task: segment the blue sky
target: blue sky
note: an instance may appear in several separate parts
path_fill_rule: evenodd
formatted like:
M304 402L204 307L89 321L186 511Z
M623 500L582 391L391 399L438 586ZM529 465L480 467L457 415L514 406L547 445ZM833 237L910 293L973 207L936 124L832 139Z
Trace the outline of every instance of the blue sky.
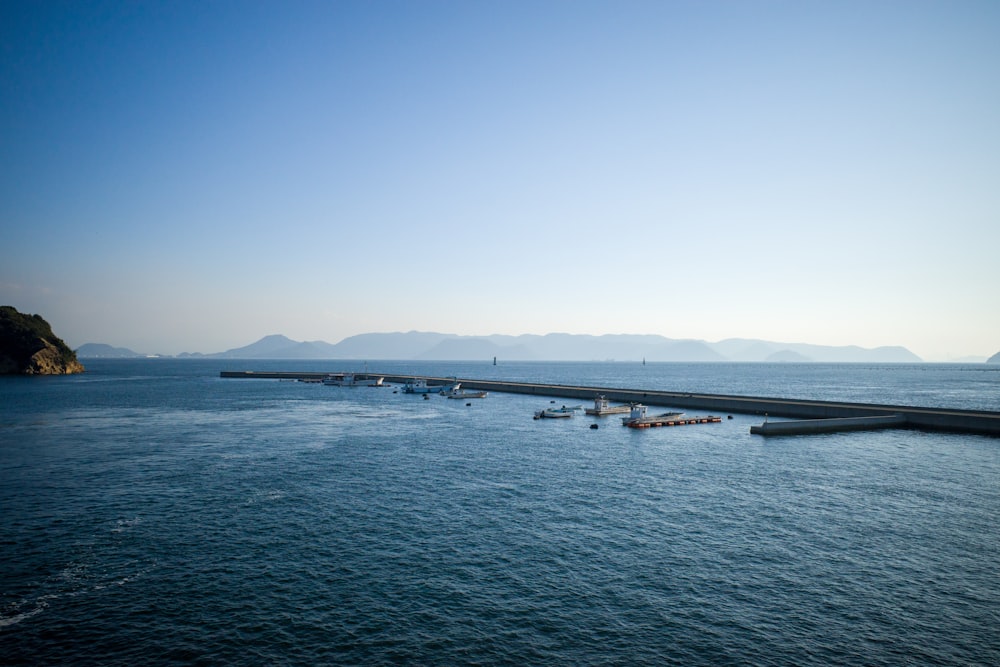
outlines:
M149 353L212 352L243 345L269 334L333 342L361 332L422 330L474 335L537 333L641 333L715 341L735 337L836 345L903 345L930 362L1000 351L1000 4L992 1L707 2L18 2L0 3L0 246L0 303L44 315L71 346L100 341Z

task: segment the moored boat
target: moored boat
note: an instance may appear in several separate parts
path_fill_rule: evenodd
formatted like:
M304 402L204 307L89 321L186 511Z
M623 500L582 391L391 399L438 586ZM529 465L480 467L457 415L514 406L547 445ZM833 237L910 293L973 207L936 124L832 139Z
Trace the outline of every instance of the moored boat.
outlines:
M680 412L671 412L663 413L654 417L650 417L646 414L648 410L647 406L640 404L635 404L630 407L629 416L622 418L623 425L628 426L628 425L641 422L645 420L656 419L664 420L680 418L684 413Z
M594 407L585 409L586 415L601 416L616 414L630 413L632 407L628 405L622 405L612 406L604 395L600 395L594 398Z
M403 393L412 394L421 394L440 393L452 390L458 388L458 384L442 385L428 385L425 379L415 379L405 383L402 389Z
M488 395L486 391L467 391L456 388L444 393L445 396L450 399L484 398Z
M322 381L323 385L334 386L345 386L349 387L364 386L382 386L384 379L382 376L366 376L360 379L355 373L333 373L327 375Z
M581 406L566 407L565 405L559 408L548 408L534 412L534 419L549 418L568 418L573 416L576 411L581 409Z

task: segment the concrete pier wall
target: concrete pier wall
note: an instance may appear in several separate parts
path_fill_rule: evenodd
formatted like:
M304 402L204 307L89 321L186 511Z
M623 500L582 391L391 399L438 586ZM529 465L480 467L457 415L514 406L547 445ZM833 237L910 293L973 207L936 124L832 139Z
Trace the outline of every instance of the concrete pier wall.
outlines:
M591 401L599 394L611 401L714 411L718 413L734 413L776 416L802 420L902 416L906 421L899 426L942 431L1000 436L1000 412L991 412L906 406L708 394L600 387L508 382L447 377L397 375L369 373L368 376L381 376L389 383L402 383L415 379L424 379L430 384L448 384L459 380L467 390L516 393ZM319 379L327 373L290 373L239 371L223 371L220 375L225 378L298 379Z
M798 435L820 433L905 427L908 423L904 416L896 414L888 416L836 418L781 421L766 421L758 426L751 426L750 433L769 436L774 435Z

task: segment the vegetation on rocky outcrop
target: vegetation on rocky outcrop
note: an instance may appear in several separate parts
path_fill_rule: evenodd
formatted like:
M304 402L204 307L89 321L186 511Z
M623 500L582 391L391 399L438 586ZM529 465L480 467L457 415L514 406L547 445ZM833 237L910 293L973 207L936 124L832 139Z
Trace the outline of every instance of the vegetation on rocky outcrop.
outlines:
M58 337L54 334L48 322L38 314L30 315L20 313L12 306L0 306L0 374L24 374L29 375L52 374L66 374L83 372L84 368L78 361L74 352Z

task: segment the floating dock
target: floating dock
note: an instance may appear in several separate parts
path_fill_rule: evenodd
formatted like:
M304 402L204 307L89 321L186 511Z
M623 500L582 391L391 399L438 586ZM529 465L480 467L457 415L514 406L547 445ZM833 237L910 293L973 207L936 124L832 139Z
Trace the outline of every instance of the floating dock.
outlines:
M665 418L649 417L637 420L624 422L624 425L630 428L637 429L656 427L665 427L686 425L716 423L722 423L722 417L711 416L687 417Z
M630 408L629 417L623 417L622 422L624 426L635 429L640 429L656 427L666 427L697 424L720 423L723 418L710 415L704 416L688 417L679 412L670 412L657 415L649 416L647 406L642 404L633 404Z
M470 390L550 396L592 401L595 395L603 395L610 401L665 406L687 409L700 409L714 412L765 415L807 421L822 420L814 426L849 426L843 422L839 424L829 420L874 417L902 417L890 427L922 429L949 432L979 434L1000 437L1000 412L810 400L742 396L601 387L496 381L444 377L380 374L388 383L401 383L422 378L429 383L452 384L457 381ZM237 371L223 371L219 375L224 378L305 379L325 377L329 372L313 373ZM757 431L762 435L777 434L768 420L765 432Z

